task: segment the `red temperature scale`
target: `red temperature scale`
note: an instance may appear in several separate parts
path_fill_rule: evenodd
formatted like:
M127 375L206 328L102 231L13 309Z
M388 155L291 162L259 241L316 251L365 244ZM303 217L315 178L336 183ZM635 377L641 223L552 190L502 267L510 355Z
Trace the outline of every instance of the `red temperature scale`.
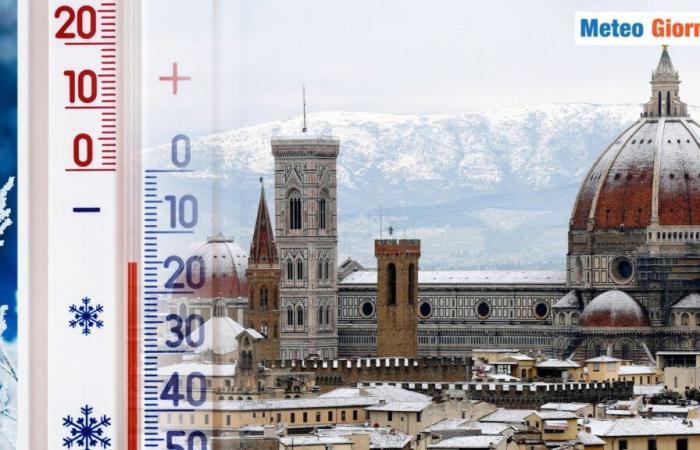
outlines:
M219 129L220 103L214 100L223 80L218 66L221 52L219 0L193 2L186 0L33 0L21 6L20 53L26 64L20 68L20 113L22 154L20 172L29 183L20 198L21 217L29 224L21 271L30 274L21 280L20 297L28 299L20 312L26 345L20 357L21 381L27 401L20 405L19 449L163 449L188 450L212 448L211 426L199 422L197 412L211 407L204 373L170 369L194 353L204 340L201 316L177 311L177 298L193 292L203 284L205 269L202 259L188 256L197 245L218 229L218 150L196 139Z

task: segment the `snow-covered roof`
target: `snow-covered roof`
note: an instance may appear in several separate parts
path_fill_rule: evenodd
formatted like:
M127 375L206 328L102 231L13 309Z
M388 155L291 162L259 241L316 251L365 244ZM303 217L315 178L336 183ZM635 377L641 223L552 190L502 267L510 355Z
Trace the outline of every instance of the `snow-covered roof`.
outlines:
M438 422L431 426L424 428L421 432L428 433L450 430L478 430L481 435L500 435L512 426L505 423L493 422L481 422L458 418L448 418Z
M370 449L402 449L411 441L412 437L397 431L386 428L377 428L366 426L340 425L325 429L318 429L316 433L320 436L335 436L339 437L350 436L360 434L367 434L370 438Z
M417 402L405 401L391 401L393 402L379 403L375 404L364 409L371 411L381 411L404 412L418 412L422 411L431 405L431 401L421 401Z
M605 414L609 416L636 416L635 412L631 411L627 409L605 409Z
M664 391L665 387L663 384L651 385L641 385L635 384L633 388L633 394L636 396L655 396L660 394Z
M617 362L624 361L618 358L604 355L603 355L593 358L592 358L585 360L586 363L593 362Z
M547 403L539 407L542 410L547 410L562 411L575 412L587 407L591 405L585 403Z
M618 375L650 375L655 374L655 369L649 366L637 365L622 365L618 371Z
M423 402L430 401L431 397L420 393L395 386L378 386L355 388L338 388L320 395L319 398L347 398L364 396L386 401L417 402Z
M543 420L560 420L577 419L576 415L569 411L559 410L543 410L545 411L540 411L533 413L538 417Z
M346 437L330 436L294 436L292 437L284 437L280 439L280 443L286 447L307 446L324 446L328 445L347 444L351 444L354 442Z
M651 409L653 413L658 414L682 414L687 413L691 411L697 410L700 406L696 405L683 406L679 405L668 405L652 404L647 405L647 409Z
M630 419L604 420L591 419L587 425L590 427L592 434L601 437L649 436L674 435L700 435L700 420L689 420L679 419L657 419L634 418Z
M569 359L564 360L556 359L550 359L545 360L538 363L536 365L537 368L580 368L581 366L577 363Z
M238 344L236 338L240 332L244 330L244 327L229 317L218 317L214 316L205 322L201 329L194 330L191 334L191 338L184 342L197 342L200 338L200 333L204 333L204 338L202 344L197 347L197 352L202 352L210 350L217 354L226 354L234 352L238 349Z
M256 330L252 328L248 328L244 330L243 331L254 339L264 339L264 336L261 334Z
M533 284L563 285L566 281L566 272L544 271L504 271L494 270L492 271L419 271L418 282L423 285L438 284ZM363 270L351 273L338 284L377 284L377 270Z
M493 373L489 373L485 375L488 380L503 381L508 382L513 381L520 381L520 379L516 377L509 375L505 374Z
M208 410L225 411L257 411L301 409L324 408L353 407L363 408L378 403L378 399L370 397L332 398L308 397L310 398L286 399L244 400L228 400L210 401L203 404L202 409Z
M594 435L590 433L582 431L579 431L578 435L578 439L584 446L605 445L605 441Z
M564 296L555 303L551 308L561 309L579 308L579 303L578 299L574 290L571 290Z
M486 435L479 435L475 436L464 436L449 438L441 441L437 443L428 445L428 449L484 449L494 447L504 439L504 436Z
M691 293L673 305L672 308L689 309L700 309L700 294L695 293Z
M524 422L526 417L536 412L535 410L525 409L510 409L500 408L479 420L481 422L497 422L513 424L514 423L519 424Z
M233 377L235 373L236 364L218 364L198 362L182 362L176 364L159 367L158 370L159 375L164 376L170 375L176 372L185 374L198 372L207 377Z

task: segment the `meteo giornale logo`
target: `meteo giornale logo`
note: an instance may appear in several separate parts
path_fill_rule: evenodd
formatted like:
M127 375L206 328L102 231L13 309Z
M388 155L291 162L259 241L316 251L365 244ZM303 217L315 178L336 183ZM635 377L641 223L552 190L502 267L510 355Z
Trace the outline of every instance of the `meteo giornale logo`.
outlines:
M700 13L636 13L590 12L588 13L576 13L576 44L581 45L625 45L629 44L654 45L661 43L669 43L691 45L700 45Z

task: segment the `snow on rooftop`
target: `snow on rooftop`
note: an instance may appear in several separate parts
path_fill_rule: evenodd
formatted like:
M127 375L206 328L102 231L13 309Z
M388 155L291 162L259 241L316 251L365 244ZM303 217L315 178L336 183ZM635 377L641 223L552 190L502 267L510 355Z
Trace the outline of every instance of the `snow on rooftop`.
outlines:
M370 397L331 398L309 397L310 398L286 399L244 400L230 400L208 401L202 405L202 409L206 410L227 411L258 411L279 410L344 407L366 407L378 403L378 399Z
M547 403L539 407L542 410L549 410L562 411L575 412L580 410L589 406L589 404L585 403Z
M591 428L591 433L597 436L602 437L647 436L676 435L700 435L700 420L689 420L679 419L655 419L633 418L631 419L603 420L591 419L587 425Z
M585 360L586 363L593 362L618 362L622 361L621 359L614 357L603 355L593 358L592 358Z
M537 412L535 410L525 409L511 409L499 408L498 410L480 419L479 422L495 422L508 423L510 424L515 423L517 424L524 423L526 417Z
M636 396L655 396L661 394L665 390L665 386L663 384L651 385L641 385L635 384L633 388L633 394Z
M570 308L579 308L579 303L578 299L574 290L571 290L564 296L555 303L552 307L555 308L563 308L561 309Z
M700 295L696 293L691 293L682 299L672 306L672 308L693 309L700 308Z
M349 439L344 437L328 436L295 436L293 437L285 437L280 439L280 443L285 447L308 446L321 446L343 444L352 444L353 442Z
M451 438L443 440L435 444L428 445L428 449L482 449L495 447L499 443L505 438L504 436L482 435L476 436L464 436Z
M578 417L570 411L558 410L546 410L544 411L539 411L535 413L538 417L544 420L562 420L575 419Z
M243 326L229 317L218 317L214 316L205 322L201 329L198 328L191 333L191 338L184 341L189 342L198 342L200 338L200 333L204 333L204 338L202 344L198 346L196 351L200 353L209 350L213 351L216 354L226 354L231 353L237 350L238 346L236 339L239 333L245 329Z
M551 358L540 362L536 364L536 367L541 368L580 368L581 366L577 363L569 359L564 360L556 359L551 359Z
M618 375L652 375L656 373L653 367L640 365L622 365L618 371Z
M431 397L423 394L398 387L382 385L378 386L355 388L338 388L320 395L319 398L342 398L366 396L386 401L403 402L423 402L430 401Z
M605 441L594 435L588 432L580 431L578 434L578 438L581 443L585 446L591 446L598 445L602 446L605 445Z
M392 401L385 403L377 403L364 409L370 411L381 411L404 412L418 412L422 411L432 404L429 399L428 401L410 402L412 401Z
M370 438L370 449L403 449L411 441L412 437L392 429L386 428L378 428L366 426L343 425L339 425L334 427L325 429L321 428L316 431L318 436L341 437L350 436L360 434L367 434Z
M432 284L547 284L562 285L567 281L565 272L545 271L515 271L493 270L491 271L419 271L419 284L427 285ZM377 270L363 270L351 273L338 284L377 284Z

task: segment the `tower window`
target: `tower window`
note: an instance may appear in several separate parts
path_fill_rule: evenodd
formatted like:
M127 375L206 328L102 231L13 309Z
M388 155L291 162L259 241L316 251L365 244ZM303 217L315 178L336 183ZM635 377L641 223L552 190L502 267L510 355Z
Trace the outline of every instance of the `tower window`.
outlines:
M317 277L319 280L324 278L322 270L323 270L322 264L322 260L320 258L318 261L317 273Z
M325 230L327 226L326 221L327 213L326 215L326 210L327 202L325 197L323 197L319 200L318 205L319 225L319 229Z
M302 280L303 278L303 263L301 259L298 259L297 262L297 278L298 280Z
M671 114L671 106L670 95L670 91L667 91L666 106L666 113L669 117Z
M290 306L287 310L287 325L289 326L293 326L294 324L294 315L293 311L291 307Z
M288 280L292 280L294 276L293 273L293 264L291 259L288 259L287 262L287 278Z
M299 192L294 190L289 193L289 228L292 230L300 230L302 227L301 216L301 200Z
M268 307L267 287L262 287L260 290L260 309L267 309Z
M330 320L330 306L326 306L325 311L325 320L326 326L330 326L331 321Z
M658 93L657 99L658 97L658 116L661 116L662 114L662 95L660 91Z
M388 287L387 285L388 290L387 295L388 293L388 304L392 305L396 305L396 268L394 264L390 263L387 268L387 277Z
M408 271L408 304L414 304L415 288L415 284L414 280L415 274L415 269L414 264L409 264Z
M330 277L329 263L328 259L325 259L324 268L324 279L329 280L331 276Z
M304 326L304 312L302 307L300 306L298 307L297 308L297 326Z
M323 326L324 322L323 321L323 306L319 306L318 311L318 322L319 326Z

